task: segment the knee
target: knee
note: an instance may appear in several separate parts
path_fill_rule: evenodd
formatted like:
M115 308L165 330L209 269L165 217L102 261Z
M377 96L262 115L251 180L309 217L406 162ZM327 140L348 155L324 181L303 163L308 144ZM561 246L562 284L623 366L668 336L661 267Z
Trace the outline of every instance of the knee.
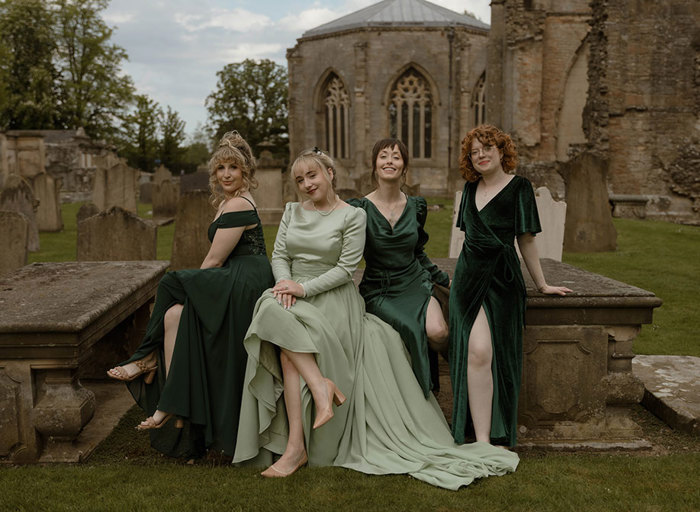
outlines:
M443 322L439 324L431 326L427 333L428 337L434 342L439 343L443 343L447 341L449 333L448 326Z
M284 350L280 351L280 362L284 373L292 365L291 361Z
M166 312L164 316L164 321L165 325L170 326L178 326L183 308L183 306L179 304L175 304L169 308Z
M492 354L491 353L491 347L482 345L470 344L468 352L468 366L474 368L479 368L490 367Z

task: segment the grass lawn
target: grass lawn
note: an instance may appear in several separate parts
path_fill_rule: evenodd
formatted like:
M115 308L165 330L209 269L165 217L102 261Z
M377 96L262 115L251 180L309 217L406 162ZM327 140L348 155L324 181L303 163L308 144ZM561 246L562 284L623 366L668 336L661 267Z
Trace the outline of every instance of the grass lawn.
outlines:
M700 511L697 476L700 472L700 438L672 431L639 406L632 413L655 448L637 453L552 453L521 451L521 464L515 474L480 481L457 492L442 490L404 476L370 476L338 468L304 468L288 479L264 480L255 469L236 468L207 459L191 465L159 455L148 446L148 435L132 430L145 415L134 407L87 462L79 465L0 467L0 510L238 510L329 510L506 511L510 510L671 511ZM634 348L640 353L700 355L699 286L700 273L700 228L658 222L617 219L618 251L610 253L564 254L564 262L655 292L665 303L655 312L653 326L644 326ZM63 261L75 259L75 205L63 205L65 232L41 235L42 251L32 255L31 261ZM452 207L450 201L435 199L429 203L443 202L444 208L429 213L426 228L431 237L426 250L431 257L447 257ZM158 259L169 259L173 225L158 229ZM272 246L276 228L264 228L269 251ZM149 206L142 206L140 213L145 216Z

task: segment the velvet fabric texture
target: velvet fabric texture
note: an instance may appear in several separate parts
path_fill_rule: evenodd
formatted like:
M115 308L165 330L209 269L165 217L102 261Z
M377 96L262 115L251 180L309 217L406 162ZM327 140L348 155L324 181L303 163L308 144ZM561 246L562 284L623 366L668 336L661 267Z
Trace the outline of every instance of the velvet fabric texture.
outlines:
M463 443L472 426L468 398L467 371L469 336L480 307L484 308L491 333L493 353L492 366L493 390L491 442L515 446L517 438L517 409L522 370L522 336L526 299L526 291L514 242L516 236L525 233L539 233L541 229L532 184L525 178L515 175L508 184L480 210L476 209L475 194L478 182L465 184L456 225L465 232L465 240L454 272L450 297L450 337L449 360L454 399L452 422L452 432L456 442Z

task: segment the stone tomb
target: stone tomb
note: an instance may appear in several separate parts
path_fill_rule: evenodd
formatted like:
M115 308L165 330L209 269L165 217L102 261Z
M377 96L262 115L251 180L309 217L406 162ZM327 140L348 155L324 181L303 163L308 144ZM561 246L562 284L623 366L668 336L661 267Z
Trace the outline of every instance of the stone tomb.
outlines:
M46 462L78 462L85 459L99 442L90 433L90 422L96 411L98 416L105 403L96 403L94 392L82 386L78 375L97 352L112 363L121 361L126 350L118 343L103 343L109 333L121 326L126 334L121 339L121 344L129 343L131 348L141 340L149 315L149 306L153 299L159 281L168 266L167 260L141 262L78 262L31 264L0 279L0 373L0 462L13 463Z
M187 268L199 268L210 247L207 235L208 228L214 218L215 210L209 201L209 191L190 191L181 195L178 203L173 241L171 269L175 270Z
M25 265L27 261L27 242L29 234L29 221L22 213L16 212L0 211L0 238L3 246L0 252L0 277Z
M4 181L4 185L0 191L0 211L10 211L22 213L29 222L29 233L27 241L27 250L32 251L39 251L39 239L36 214L38 206L38 202L35 197L30 184L23 178L15 174L9 174Z
M150 221L142 219L130 212L116 206L107 211L90 217L78 223L77 248L77 261L113 261L156 260L157 232L157 227Z
M571 287L574 292L564 297L543 295L537 291L525 267L521 265L527 288L526 324L523 341L523 374L520 394L518 444L522 446L561 449L641 449L651 446L642 436L642 430L631 418L630 409L642 399L644 386L632 372L633 342L644 324L652 323L653 309L661 305L661 300L650 292L549 259L542 259L542 268L549 284ZM452 276L456 259L432 259ZM440 393L450 388L446 384ZM451 404L451 394L445 401Z

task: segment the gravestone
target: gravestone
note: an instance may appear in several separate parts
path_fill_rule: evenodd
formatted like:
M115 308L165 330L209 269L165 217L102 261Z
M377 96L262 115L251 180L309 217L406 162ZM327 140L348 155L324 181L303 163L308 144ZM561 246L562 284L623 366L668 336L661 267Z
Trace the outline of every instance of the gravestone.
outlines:
M15 174L9 174L5 179L3 188L0 191L0 211L9 211L22 213L27 219L29 223L29 233L27 241L27 250L33 252L39 250L39 239L36 215L38 204L31 187L27 181L21 177Z
M39 231L52 232L62 231L63 227L61 212L60 196L61 180L55 179L47 173L43 173L35 176L32 182L34 195L39 202L37 212L37 226Z
M106 210L114 206L118 206L124 209L135 213L137 211L136 206L136 200L138 185L138 171L129 167L125 162L121 160L109 168L98 168L95 173L95 178L93 192L93 203L102 211Z
M153 214L153 218L163 218L172 217L176 214L179 195L179 185L170 179L157 184L153 184L152 198Z
M82 221L97 214L101 212L98 207L94 203L88 202L81 206L76 215L76 220L78 225Z
M139 201L142 203L152 203L152 198L153 184L150 182L146 182L139 185Z
M155 171L152 178L152 183L156 186L161 185L163 182L172 180L172 174L164 165L160 165Z
M178 202L175 220L175 228L171 261L171 269L175 270L187 268L199 268L210 247L207 235L208 228L213 219L215 211L209 201L209 191L190 191L181 195Z
M156 255L157 232L154 223L142 219L130 212L116 206L109 210L85 219L78 224L77 261L121 261L156 260Z
M0 211L0 239L2 242L2 250L0 250L0 276L4 275L27 264L27 243L29 235L29 228L30 224L27 218L22 213L7 211Z
M255 176L258 182L258 187L252 193L255 199L260 218L263 225L278 225L281 219L284 210L283 187L283 176L282 172L284 164L284 160L274 158L269 150L265 150L261 151Z
M197 172L184 175L180 177L180 194L187 192L198 190L209 191L209 177L208 168L204 166L204 169L197 168Z
M616 247L616 231L612 221L607 188L607 176L608 162L589 153L581 153L571 160L562 164L560 171L565 183L566 191L567 206L564 240L564 250L571 252L591 252L614 251Z

